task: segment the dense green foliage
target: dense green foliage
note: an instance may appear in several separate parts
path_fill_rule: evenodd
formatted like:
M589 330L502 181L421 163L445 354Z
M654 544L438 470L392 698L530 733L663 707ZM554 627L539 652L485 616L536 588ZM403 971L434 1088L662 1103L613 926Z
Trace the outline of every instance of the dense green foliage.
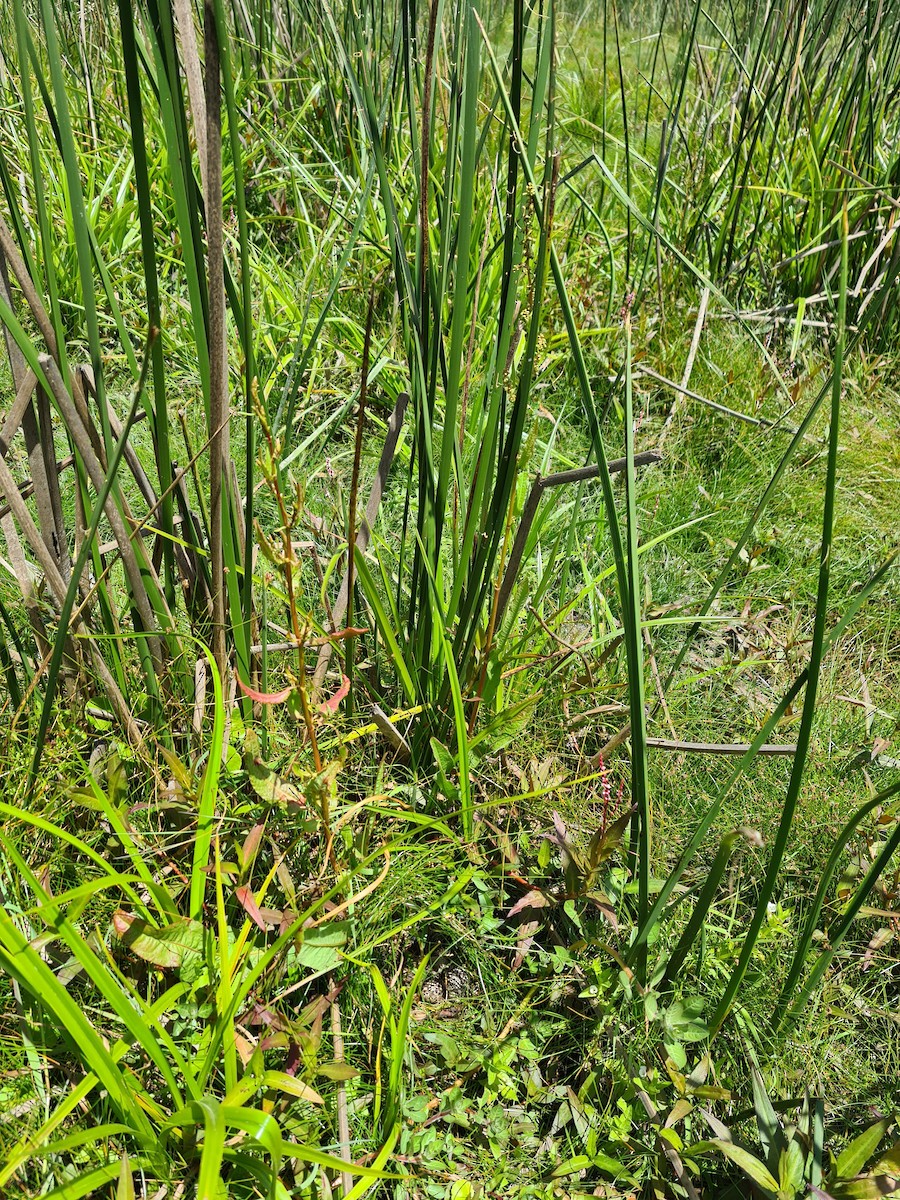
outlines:
M0 961L4 1107L0 1193L67 1197L654 1196L874 1197L896 1189L898 820L896 681L897 290L900 273L900 12L861 0L708 10L687 0L566 10L545 2L328 5L324 0L11 1L0 17L0 313L8 351L0 438L2 747Z

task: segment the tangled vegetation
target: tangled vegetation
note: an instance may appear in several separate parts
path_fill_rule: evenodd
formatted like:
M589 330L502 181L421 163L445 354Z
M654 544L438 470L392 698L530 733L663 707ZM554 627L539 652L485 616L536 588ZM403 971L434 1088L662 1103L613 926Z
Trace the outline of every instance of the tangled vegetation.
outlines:
M900 915L896 488L900 157L900 10L873 0L812 0L705 7L697 0L444 2L281 0L11 0L0 15L0 311L7 355L0 373L0 698L0 1196L206 1198L744 1197L854 1199L900 1192L897 926Z

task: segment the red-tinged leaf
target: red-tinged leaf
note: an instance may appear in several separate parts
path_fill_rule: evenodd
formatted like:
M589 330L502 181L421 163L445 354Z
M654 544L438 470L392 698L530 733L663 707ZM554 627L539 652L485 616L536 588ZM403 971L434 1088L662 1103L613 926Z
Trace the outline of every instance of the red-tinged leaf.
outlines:
M516 953L513 963L513 971L517 970L521 967L534 940L534 936L539 928L539 921L531 921L519 926Z
M320 712L335 714L342 700L349 694L350 682L347 676L342 675L342 681L340 686L333 696L327 699L320 704Z
M238 855L241 869L245 870L254 860L260 844L265 827L265 821L255 825L248 834L243 843Z
M260 909L256 901L251 888L247 886L243 886L235 889L235 896L253 922L265 933L268 928Z
M241 680L238 674L236 680L239 687L249 698L258 703L265 705L273 705L282 703L287 700L294 690L292 686L281 691L273 693L262 693L252 688Z
M538 890L531 890L514 903L507 913L507 919L511 918L518 913L526 909L539 909L547 906L549 902L545 894Z
M256 1050L256 1046L244 1036L238 1033L234 1033L234 1043L242 1064L246 1068Z
M574 853L568 841L567 831L564 823L559 813L554 810L552 816L554 831L552 836L561 851L563 870L574 857Z
M278 1013L262 1004L256 1002L248 1021L251 1026L265 1026L279 1032L287 1032L290 1028L290 1023Z
M346 627L344 629L331 633L324 637L315 639L312 644L324 644L345 639L349 637L363 635L369 631L363 627Z
M133 914L126 913L122 910L117 910L113 916L113 928L117 937L122 938L127 934L133 923L136 919Z
M612 903L608 897L602 893L596 892L591 892L587 897L594 906L597 907L609 923L613 930L618 931L619 925Z

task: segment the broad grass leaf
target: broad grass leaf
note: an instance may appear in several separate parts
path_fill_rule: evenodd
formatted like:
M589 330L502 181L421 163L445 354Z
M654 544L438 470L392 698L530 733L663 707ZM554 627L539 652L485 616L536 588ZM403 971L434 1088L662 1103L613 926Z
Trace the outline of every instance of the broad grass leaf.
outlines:
M831 1192L817 1194L827 1196L827 1200L883 1200L884 1196L895 1194L900 1190L896 1177L878 1176L866 1176L862 1178L830 1185Z
M134 1181L127 1152L124 1152L122 1159L120 1172L116 1190L116 1200L135 1200L135 1194Z
M161 928L150 926L146 921L123 910L117 910L113 917L113 930L122 943L139 958L161 968L180 968L188 957L202 958L204 928L199 922L186 917Z
M787 1143L781 1124L767 1093L762 1076L754 1061L752 1068L752 1084L755 1112L760 1141L770 1169L774 1173L777 1169L781 1175Z
M802 1189L804 1177L805 1157L798 1141L793 1137L788 1143L779 1160L779 1180L781 1191L788 1195L796 1193Z

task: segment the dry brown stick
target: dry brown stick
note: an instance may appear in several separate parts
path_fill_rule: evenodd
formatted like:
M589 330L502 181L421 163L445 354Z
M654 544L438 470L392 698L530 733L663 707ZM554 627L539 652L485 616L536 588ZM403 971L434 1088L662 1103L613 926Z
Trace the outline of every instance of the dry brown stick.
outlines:
M126 439L124 458L151 513L161 507L154 488L130 442ZM192 583L196 573L186 548L177 542L173 546L174 554L182 580ZM97 395L92 369L88 364L77 368L76 376L97 400ZM111 432L117 441L121 439L122 425L110 402L106 400L106 405ZM132 422L132 427L147 416L144 411L137 412ZM158 572L159 560L154 557L154 570ZM173 524L178 525L180 517L174 519ZM157 547L161 535L157 532Z
M33 572L27 562L22 544L8 505L0 513L0 523L7 545L10 562L17 581L40 654L43 658L50 643L40 610ZM27 365L21 350L8 329L4 329L5 337L16 396L0 435L0 455L5 456L14 435L26 413L33 415L33 394L37 380L35 374ZM6 257L0 249L0 291L8 306L12 308Z
M67 580L72 570L58 474L56 468L53 416L47 392L39 381L33 397L33 408L38 420L40 455L43 465L43 473L49 498L51 517L50 533L53 540L52 548L58 560L63 578Z
M656 687L660 705L673 738L677 736L666 699L649 630L645 627L643 631L643 637L647 650L652 674Z
M155 505L157 500L154 488L146 474L135 451L127 439L123 455L143 497L150 506ZM83 365L76 368L76 374L85 389L97 400L98 394L94 380L92 368L88 365ZM106 406L111 431L114 438L119 442L122 434L122 426L111 404L107 399ZM138 412L135 416L132 426L145 417L145 412Z
M521 515L515 540L507 564L497 601L497 624L501 622L519 571L528 536L536 516L544 491L558 486L595 479L601 473L598 465L592 464L584 467L544 476L537 476L532 486ZM642 466L657 462L662 458L656 450L635 454L635 466ZM626 465L625 458L608 461L607 468L611 475L623 471Z
M34 390L29 392L29 402L21 409L20 422L28 456L40 531L51 554L55 557L64 578L68 576L68 553L58 497L58 483L55 478L51 481L48 471L53 457L52 431L48 434L49 419L45 394L38 388L36 406ZM22 392L30 374L22 351L9 330L3 329L13 381L18 395ZM3 245L0 249L0 295L11 309L13 304L9 281L7 248Z
M29 463L29 468L39 528L50 553L54 556L64 577L66 573L62 565L60 544L54 516L54 508L49 489L49 481L41 443L41 431L33 402L26 409L22 417L21 428Z
M203 194L207 195L207 134L206 103L195 29L193 6L189 0L174 0L174 9L178 39L182 45L182 56L188 90L188 97L197 148Z
M337 1110L339 1143L341 1155L345 1162L349 1162L351 1153L350 1134L345 1080L338 1080L337 1089ZM331 1005L331 1015L333 1050L334 1062L344 1063L344 1046L342 1034L341 1019L338 997L335 997ZM353 1182L351 1173L343 1169L341 1173L341 1194L346 1197L352 1189Z
M67 591L67 587L52 556L45 545L25 502L19 494L15 481L4 459L0 455L0 491L4 492L12 512L32 550L59 605L64 603ZM86 643L94 664L94 668L104 687L118 718L124 726L130 741L137 745L143 744L143 737L115 680L108 668L88 628L80 617L73 621L73 627Z
M697 401L712 409L735 419L759 428L775 428L776 422L765 418L752 416L730 408L678 384L644 364L640 364L635 371L635 375L647 376L677 392L689 398ZM789 429L788 425L781 428Z
M0 250L8 261L48 349L55 361L59 356L56 334L49 316L36 290L23 259L5 221L0 215Z
M147 528L155 513L166 497L182 484L188 468L176 470L171 484L140 522L136 522L129 536L133 540ZM106 578L111 568L107 565L99 577L87 588L82 581L83 597L79 605L74 611L74 615L80 616L85 610L92 596ZM207 450L208 443L204 444L198 452L198 456ZM110 551L119 549L116 544ZM138 721L138 725L143 723Z
M152 572L152 565L146 560L139 565L136 551L115 498L110 493L105 506L105 511L118 544L134 603L147 636L147 645L156 669L161 672L162 662L159 638L155 635L156 623L141 569ZM88 433L64 384L57 365L49 355L40 355L39 363L46 376L75 447L98 495L102 493L106 484L106 474L95 454ZM169 625L175 624L167 611L165 616ZM160 590L160 602L165 603Z
M405 757L409 757L411 753L409 745L405 739L384 711L377 703L373 703L371 707L372 720L380 732L396 751Z
M681 382L682 392L689 387L691 375L698 350L711 290L707 286L703 291L687 359ZM660 435L659 446L661 448L679 406L679 395L676 394Z
M647 737L645 745L649 748L673 752L696 753L703 753L715 755L743 755L751 749L751 743L710 743L694 742ZM592 761L596 761L607 756L631 736L631 724L626 724L593 756ZM756 754L767 756L789 756L796 753L796 744L764 744L757 749Z
M6 456L11 441L19 427L24 413L31 402L32 394L37 383L37 379L33 371L26 367L25 371L17 385L17 390L15 398L7 414L0 432L0 454Z
M70 455L65 458L57 461L55 465L57 475L59 475L73 466L75 459L75 455ZM18 489L22 497L26 499L32 495L34 490L34 485L32 479L27 479L18 484ZM0 518L5 517L10 511L8 506L3 506L0 510Z
M603 760L607 759L610 754L627 740L631 735L631 723L627 723L614 734L589 761L594 765L598 765Z
M750 743L709 743L693 742L647 737L646 742L647 747L669 751L693 753L703 753L717 755L742 755L750 751ZM796 744L764 744L756 750L759 755L778 756L788 756L796 753Z

